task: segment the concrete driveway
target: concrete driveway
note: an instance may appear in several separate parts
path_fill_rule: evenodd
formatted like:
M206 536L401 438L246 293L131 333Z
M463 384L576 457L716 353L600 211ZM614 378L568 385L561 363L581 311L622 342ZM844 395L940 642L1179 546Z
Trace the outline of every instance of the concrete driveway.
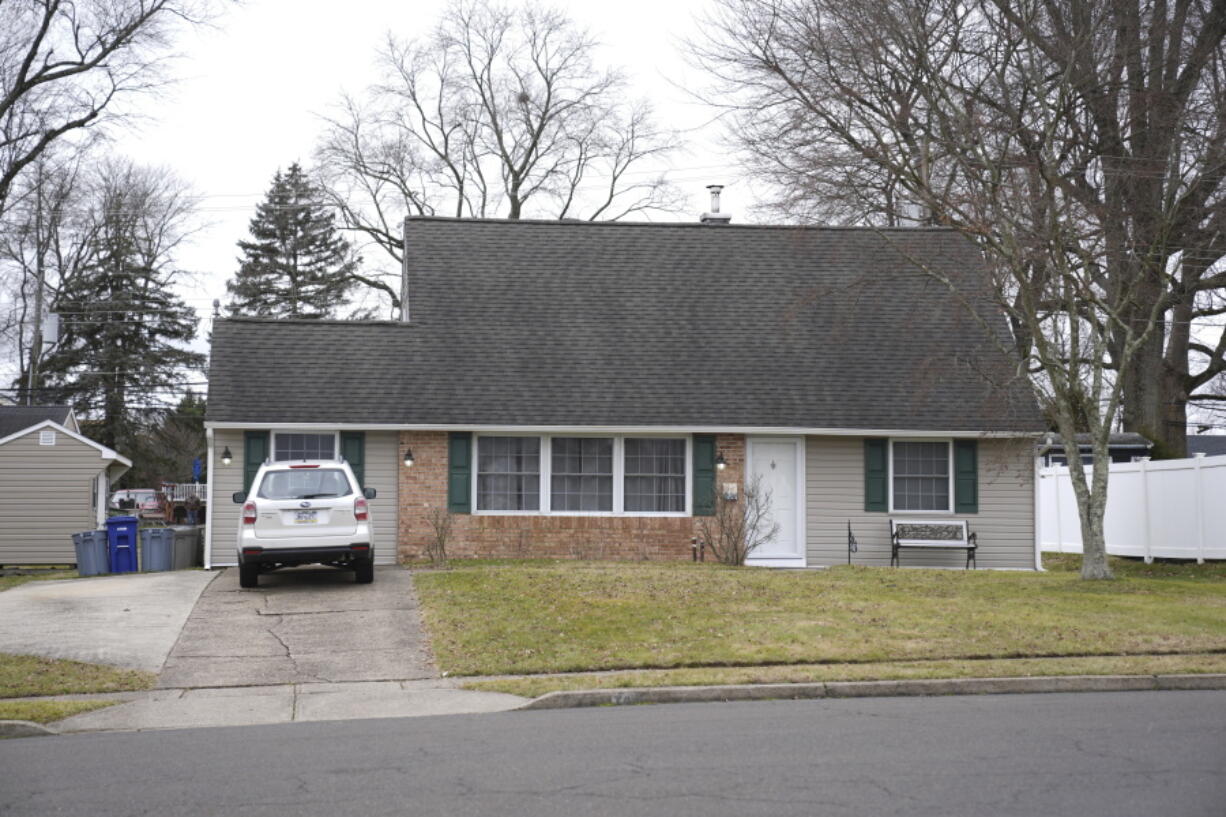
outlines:
M158 686L166 689L428 679L437 677L425 639L409 572L395 567L377 568L373 584L355 585L352 572L326 568L303 567L262 575L257 589L240 589L236 569L226 569L201 595L163 667Z
M0 652L32 655L107 664L156 672L162 667L203 589L217 577L215 573L192 571L121 575L56 581L33 581L0 593Z

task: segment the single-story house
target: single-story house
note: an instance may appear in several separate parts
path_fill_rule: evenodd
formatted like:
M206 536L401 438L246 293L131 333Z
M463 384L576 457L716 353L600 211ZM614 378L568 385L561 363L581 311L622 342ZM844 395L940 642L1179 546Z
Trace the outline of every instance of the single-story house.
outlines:
M1111 463L1128 463L1151 455L1152 442L1141 434L1133 432L1117 432L1109 435L1108 444L1108 455ZM1040 460L1045 467L1068 465L1068 460L1060 436L1054 432L1050 432L1039 442ZM1092 446L1089 433L1075 436L1083 463L1087 465L1092 464L1093 460Z
M28 407L4 406L0 408L0 564L72 564L77 562L71 534L104 525L110 485L132 466L131 460L82 435L73 411L65 406Z
M1226 435L1197 434L1187 436L1187 451L1189 456L1200 454L1207 456L1217 456L1226 455Z
M717 495L740 498L747 482L767 489L779 534L749 562L785 568L847 562L849 527L859 543L853 562L884 565L890 560L890 518L967 521L979 539L978 566L1035 569L1035 444L1045 424L1015 357L1005 320L992 305L984 259L971 243L949 230L464 219L413 217L406 221L403 321L215 320L206 417L210 486L206 565L234 565L238 506L229 502L264 460L344 456L378 497L371 504L377 562L417 557L429 539L433 513L452 516L449 555L689 560L701 518L714 512ZM963 566L965 553L935 550L908 555L906 564Z

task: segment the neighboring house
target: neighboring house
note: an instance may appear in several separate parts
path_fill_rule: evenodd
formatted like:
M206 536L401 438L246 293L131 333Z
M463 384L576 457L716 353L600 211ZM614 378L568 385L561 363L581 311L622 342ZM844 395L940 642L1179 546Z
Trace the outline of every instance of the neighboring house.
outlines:
M410 218L406 224L406 322L217 319L213 331L207 420L210 484L207 564L232 566L239 506L229 503L264 459L345 456L378 496L371 504L379 562L419 556L431 534L430 516L442 509L452 516L451 556L689 559L699 518L713 512L717 492L738 495L754 480L770 491L778 537L751 557L751 563L791 567L844 563L849 523L859 543L857 563L889 563L889 518L965 519L979 536L982 567L1035 568L1033 445L1045 426L1029 386L1019 377L1006 324L990 303L983 257L955 232L937 229L873 229ZM908 554L906 564L962 566L965 553L936 551ZM919 267L949 277L957 295Z
M64 405L46 406L14 406L0 406L0 439L4 438L46 420L54 422L76 433L80 434L80 428L72 408Z
M1187 452L1190 457L1199 454L1207 456L1217 456L1226 455L1226 435L1188 435L1187 440Z
M1108 453L1111 463L1128 463L1140 458L1150 456L1152 442L1142 435L1134 432L1118 432L1110 435L1108 442ZM1063 445L1058 434L1051 432L1040 443L1039 447L1041 464L1047 467L1068 465L1068 460ZM1078 434L1076 438L1083 463L1088 465L1093 463L1092 447L1089 434Z
M106 520L106 504L111 484L133 465L130 460L80 434L75 417L67 407L5 407L0 407L0 564L71 564L77 562L70 534L99 527Z

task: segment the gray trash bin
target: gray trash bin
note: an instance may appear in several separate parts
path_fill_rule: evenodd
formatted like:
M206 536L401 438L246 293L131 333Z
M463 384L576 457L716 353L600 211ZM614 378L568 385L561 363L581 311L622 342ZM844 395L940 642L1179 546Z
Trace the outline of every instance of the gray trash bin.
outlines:
M109 572L108 537L106 530L92 530L71 534L75 550L78 576L89 576L105 574Z
M167 571L172 569L174 552L174 531L168 528L145 528L140 530L140 545L141 569L146 572Z
M200 544L202 540L202 528L195 526L174 526L174 546L173 569L178 570L189 569L201 565L200 555Z

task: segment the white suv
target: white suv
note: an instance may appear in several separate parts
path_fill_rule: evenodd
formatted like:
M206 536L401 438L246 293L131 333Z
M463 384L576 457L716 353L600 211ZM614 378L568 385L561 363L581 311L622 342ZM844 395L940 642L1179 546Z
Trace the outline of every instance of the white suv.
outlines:
M309 460L289 462L265 462L257 471L249 494L233 493L234 502L243 505L237 539L240 586L246 588L257 587L259 573L295 565L319 563L354 570L357 583L373 582L374 545L367 500L376 498L375 489L358 492L358 483L349 465L342 460Z

